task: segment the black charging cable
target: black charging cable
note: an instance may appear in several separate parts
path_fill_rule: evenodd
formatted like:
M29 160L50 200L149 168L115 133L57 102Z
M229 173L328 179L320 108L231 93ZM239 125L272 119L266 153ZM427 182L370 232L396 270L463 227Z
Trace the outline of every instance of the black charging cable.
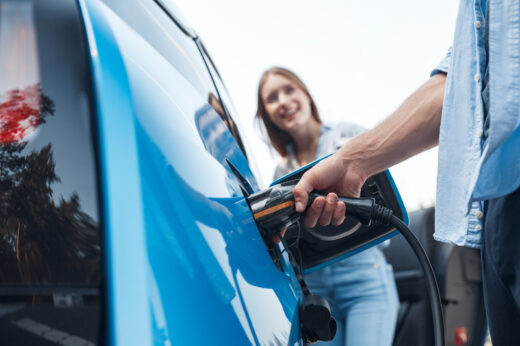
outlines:
M296 212L294 198L292 190L299 180L295 179L277 184L266 190L248 196L248 202L255 220L265 234L277 234L281 240L289 256L291 264L295 270L296 275L302 286L304 297L302 305L301 321L303 326L307 326L308 336L308 340L312 342L319 340L330 341L333 337L336 330L335 320L330 315L329 306L325 299L311 294L305 282L301 269L301 262L299 267L293 255L289 245L281 235L281 230L291 226L299 220L300 214ZM345 215L354 218L363 224L368 226L372 222L396 228L404 237L412 248L420 264L425 275L428 297L430 304L433 320L435 346L444 346L444 328L440 295L436 279L430 262L423 248L415 236L410 230L399 218L394 215L392 210L377 204L373 198L348 198L340 197L339 201L345 202L346 208ZM318 197L326 197L324 193L315 191L310 194L307 207ZM374 233L374 239L378 237ZM345 232L344 236L349 236Z
M439 290L436 278L431 264L422 246L416 237L403 221L394 215L392 210L375 203L374 199L370 198L345 198L341 197L338 199L346 204L346 215L351 216L357 219L361 222L367 225L372 221L377 223L394 227L399 231L408 242L418 259L426 278L426 286L432 314L434 329L434 334L435 346L444 346L444 326L441 302Z
M436 346L444 346L444 327L441 302L439 290L436 278L431 264L422 246L418 240L408 227L398 218L393 214L389 224L394 227L400 232L410 245L418 259L426 277L426 285L431 308L434 327L434 337Z

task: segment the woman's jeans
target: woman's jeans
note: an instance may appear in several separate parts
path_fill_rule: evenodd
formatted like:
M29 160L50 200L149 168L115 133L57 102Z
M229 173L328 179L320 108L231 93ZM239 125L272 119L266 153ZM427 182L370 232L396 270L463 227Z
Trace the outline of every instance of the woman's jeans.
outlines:
M379 247L373 247L362 252L317 271L304 276L312 294L322 295L331 305L333 315L338 323L338 331L333 341L329 342L320 342L319 345L378 346L392 345L399 304L392 268L387 262Z

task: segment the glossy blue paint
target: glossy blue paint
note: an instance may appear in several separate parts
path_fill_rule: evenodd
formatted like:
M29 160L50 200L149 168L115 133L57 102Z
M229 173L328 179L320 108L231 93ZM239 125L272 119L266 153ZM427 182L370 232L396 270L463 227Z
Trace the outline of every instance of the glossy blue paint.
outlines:
M223 164L226 157L240 163L236 144L222 122L214 110L208 108L203 98L197 94L175 69L151 52L141 60L137 54L144 49L137 49L139 39L134 37L131 41L136 54L124 48L139 127L138 145L141 175L143 179L143 194L149 258L152 273L161 293L160 301L172 343L203 345L219 340L233 340L238 344L262 344L280 341L287 343L293 321L297 315L297 302L284 275L277 270L268 254L235 178L231 171ZM161 74L167 71L168 79L146 68L146 64L160 67ZM182 94L182 100L175 99L176 106L164 107L166 100ZM158 82L164 92L149 93ZM200 114L206 114L207 122L202 121ZM198 333L199 328L207 332Z
M88 37L98 44L109 37L111 46L102 48L117 57L117 64L99 53L92 64L104 73L95 76L102 134L103 170L108 169L117 152L123 166L127 160L133 162L118 177L104 172L104 190L113 191L125 174L135 180L128 194L119 196L125 204L135 204L132 214L122 215L113 204L106 212L111 222L117 214L122 222L137 221L128 227L139 232L139 244L127 239L117 239L131 253L136 246L137 256L127 261L142 261L136 273L132 267L111 267L110 275L133 278L146 286L138 291L116 286L108 299L126 302L127 316L121 316L116 304L111 317L114 328L112 343L121 345L174 344L204 345L217 343L234 344L299 344L298 302L301 293L299 287L294 287L294 271L280 272L269 255L236 179L224 160L229 159L249 179L254 179L246 160L218 113L207 104L207 99L186 80L181 73L113 12L98 2L93 1L83 5L92 19L93 34ZM115 97L109 88L124 88L125 105L109 114L103 102L108 95ZM151 341L141 336L131 341L126 336L141 332L142 327L123 321L129 316L150 328ZM107 229L110 239L109 262L114 262L118 247L112 226ZM135 300L147 312L137 318L133 309ZM98 33L98 25L111 34ZM130 151L120 152L122 145ZM117 270L126 270L121 275Z
M100 2L92 0L79 0L87 35L95 95L99 143L99 159L101 175L102 204L104 211L104 220L106 259L107 299L108 312L107 325L107 343L114 345L150 345L152 341L152 325L148 301L147 276L144 220L141 193L141 178L138 171L137 150L133 110L128 81L121 56L110 25L106 19L107 8Z

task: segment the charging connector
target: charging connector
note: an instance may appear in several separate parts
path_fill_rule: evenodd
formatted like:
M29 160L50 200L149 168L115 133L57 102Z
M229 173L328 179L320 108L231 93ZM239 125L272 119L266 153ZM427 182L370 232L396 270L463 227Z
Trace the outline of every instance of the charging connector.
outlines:
M427 290L432 313L435 335L435 346L444 346L444 328L440 295L433 269L429 260L420 243L404 222L394 215L392 210L376 203L375 198L351 198L339 197L339 200L346 204L346 216L354 218L367 227L363 232L365 241L380 238L382 234L376 233L370 224L390 226L386 229L396 228L404 237L412 248L425 274ZM294 197L292 191L298 180L289 180L275 185L266 190L248 196L248 201L255 220L262 231L268 236L279 234L281 230L289 227L297 223L301 216L295 209ZM317 197L326 197L324 193L314 191L309 196L308 208ZM317 337L322 340L333 337L333 333L324 333L323 338ZM298 274L298 280L302 283L302 287L306 287L303 276ZM301 269L293 261L293 265L297 267L297 272L301 273ZM360 243L361 237L351 237ZM285 249L290 253L289 248L284 240ZM344 235L350 237L351 233L347 230Z

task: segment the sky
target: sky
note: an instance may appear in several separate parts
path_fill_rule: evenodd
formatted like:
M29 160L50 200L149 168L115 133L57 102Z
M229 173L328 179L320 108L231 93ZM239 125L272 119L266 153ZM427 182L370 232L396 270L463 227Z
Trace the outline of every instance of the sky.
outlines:
M397 1L379 0L354 1L350 0L274 0L252 1L224 0L177 0L176 3L206 46L219 71L230 94L249 142L258 161L261 185L269 184L278 158L276 154L268 149L253 121L256 108L257 85L262 72L271 66L284 66L296 72L307 85L325 122L350 121L371 129L389 115L415 90L428 79L431 71L443 58L453 39L458 0L401 0ZM432 149L390 169L408 211L434 205L437 162L437 149Z

